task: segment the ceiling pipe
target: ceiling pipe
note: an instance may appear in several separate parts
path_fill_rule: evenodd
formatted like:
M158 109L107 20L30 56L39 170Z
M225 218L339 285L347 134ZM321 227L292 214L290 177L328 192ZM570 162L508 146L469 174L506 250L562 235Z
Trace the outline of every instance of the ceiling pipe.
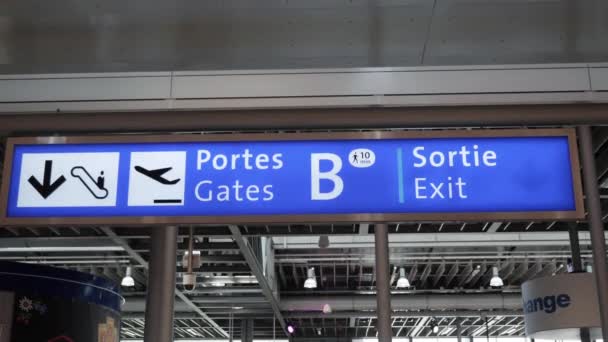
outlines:
M444 318L492 316L509 316L516 317L523 316L523 310L464 310L442 311L421 310L419 311L393 311L392 316L394 318L417 317L440 317ZM327 314L320 312L285 312L285 318L292 318L301 319L308 318L328 319L333 318L337 319L356 318L376 318L376 314L375 311L345 311L341 312L334 312Z
M421 310L423 311L394 312L392 317L421 317L430 316L438 318L472 317L489 316L505 316L518 317L523 315L523 310L465 310L443 311L437 311ZM376 318L376 312L348 311L342 312L333 312L329 313L317 312L284 312L284 317L294 319L317 318L331 319L362 318ZM229 319L232 314L235 317L250 317L255 318L268 317L272 317L272 310L248 309L235 310L208 311L215 319ZM175 319L201 319L195 313L179 312L175 314ZM122 319L139 319L144 318L143 313L122 313Z
M482 232L462 234L463 233L417 233L397 234L391 235L391 248L404 247L410 248L423 247L472 247L531 246L535 247L540 246L569 246L570 242L568 232L551 231L553 232L503 232L496 234ZM272 236L274 249L283 253L287 250L308 250L318 247L318 238L314 236L294 235L287 236ZM373 236L363 235L332 235L328 237L332 249L347 248L374 248ZM580 244L585 245L590 244L590 232L580 231ZM604 235L608 239L608 231Z
M420 295L393 295L391 298L391 305L394 311L417 310L489 310L493 309L500 310L517 310L521 309L521 295L517 294L449 294L445 295L437 294L424 294ZM285 311L321 311L324 305L329 304L334 312L345 311L372 311L376 309L376 300L375 296L353 296L349 297L284 297L281 301L281 309Z
M419 294L391 295L391 304L393 311L430 310L428 311L441 310L521 310L522 300L521 294L509 294L496 293L492 294ZM333 313L363 311L376 311L376 297L372 295L363 295L361 296L319 296L285 297L281 298L280 307L282 312L322 312L324 305L329 304ZM129 298L121 310L126 313L143 312L145 308L145 298ZM242 298L236 297L222 297L221 301L227 305L242 303ZM175 312L186 312L191 311L189 306L176 302Z

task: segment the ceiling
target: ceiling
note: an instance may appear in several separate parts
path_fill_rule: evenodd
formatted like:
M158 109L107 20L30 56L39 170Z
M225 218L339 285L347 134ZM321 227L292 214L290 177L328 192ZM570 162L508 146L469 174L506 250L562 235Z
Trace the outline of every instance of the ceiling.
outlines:
M231 334L239 338L243 321L252 320L256 338L284 337L261 282L265 282L274 290L283 318L297 326L296 337L376 337L375 314L374 226L366 224L328 224L215 226L179 227L177 262L178 267L175 331L176 338L224 338ZM394 336L455 336L457 324L467 336L485 335L488 328L491 336L522 336L524 327L520 306L520 284L526 280L565 272L570 252L567 222L485 222L401 223L389 225L393 323ZM54 227L0 228L0 259L46 264L98 274L120 283L127 265L134 265L135 288L123 288L125 299L122 334L125 340L143 338L144 307L148 276L147 264L150 254L150 228L116 227ZM190 293L181 285L183 268L182 261L191 228L196 239L195 249L201 251L202 266L196 270L198 287ZM593 138L600 184L608 178L608 128L594 127ZM592 266L587 224L579 221L576 225L581 232L581 248L584 266ZM412 288L405 290L395 288L399 267L404 267ZM492 289L488 285L495 265L506 284L502 289ZM303 287L307 270L314 266L318 287L312 291ZM604 220L608 219L608 197L601 188ZM234 241L235 234L247 237L247 250ZM329 236L329 248L318 247L319 236ZM322 313L324 304L329 304L333 312ZM440 328L436 335L430 327L436 323ZM246 256L248 252L254 257L255 265ZM253 268L263 269L262 275Z
M432 65L464 65L604 62L608 56L608 4L600 0L288 0L267 0L257 1L235 0L193 1L132 0L127 4L119 0L58 0L52 1L24 0L0 2L0 74L103 72L122 71L213 70L389 67Z

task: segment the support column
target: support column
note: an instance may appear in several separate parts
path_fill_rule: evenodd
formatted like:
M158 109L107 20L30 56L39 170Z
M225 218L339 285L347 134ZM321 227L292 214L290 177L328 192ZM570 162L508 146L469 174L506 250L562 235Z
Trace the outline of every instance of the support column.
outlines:
M608 273L606 259L606 246L597 179L591 133L591 128L587 125L577 127L579 139L583 174L583 180L586 199L586 208L588 212L588 221L591 239L594 264L594 272L599 302L600 315L603 340L608 342L608 292L604 291L608 286Z
M378 342L392 342L392 337L391 309L390 296L390 285L388 233L388 224L377 224L375 227L375 253L377 301L377 320Z
M232 313L230 314L229 323L229 333L228 342L233 342L234 326L234 318Z
M462 326L461 321L459 318L456 323L456 330L457 338L457 342L462 342Z
M583 272L582 259L581 260L580 246L577 226L575 223L571 223L568 225L569 229L569 235L571 251L573 267L573 272L578 273Z
M572 257L573 273L578 273L583 272L582 259L581 260L580 246L578 234L578 229L576 223L569 223L569 232L571 251ZM590 333L589 328L580 328L580 336L581 342L591 342L590 337Z
M173 313L175 294L176 266L177 239L178 227L153 227L151 235L151 245L149 265L148 294L147 292L146 303L144 338L144 342L169 342L173 341Z
M243 319L241 322L241 342L252 342L253 340L253 320L251 319Z
M13 312L12 308L14 307L15 299L15 293L9 292L0 291L0 342L10 342L11 338L11 331L13 324Z

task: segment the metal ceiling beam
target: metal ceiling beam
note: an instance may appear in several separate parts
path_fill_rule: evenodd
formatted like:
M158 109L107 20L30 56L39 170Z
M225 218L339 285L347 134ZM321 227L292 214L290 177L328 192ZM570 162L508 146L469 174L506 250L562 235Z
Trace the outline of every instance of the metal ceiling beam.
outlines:
M438 267L432 279L432 287L435 288L438 284L445 271L445 263L441 263Z
M422 317L418 319L415 326L414 327L410 332L410 337L417 337L419 336L421 332L427 324L427 321L428 323L430 317Z
M321 110L317 109L273 109L232 111L226 110L191 111L150 111L132 112L121 114L117 112L32 114L24 115L14 114L0 115L0 134L9 135L37 132L72 133L77 132L122 132L153 131L158 132L181 131L257 129L262 130L296 128L304 129L413 127L437 127L504 126L521 125L521 118L524 113L528 125L608 124L608 104L561 104L555 105L457 106L459 107L343 108Z
M107 227L101 227L101 230L111 239L118 245L122 246L125 252L138 263L146 269L148 269L149 265L147 261L138 253L133 250L130 246L127 241L123 239L114 232L111 228ZM194 311L200 315L207 323L215 329L218 333L224 337L228 337L228 333L227 333L214 321L186 296L177 288L175 290L175 294Z
M201 261L205 264L210 263L219 263L240 264L244 264L247 262L239 255L204 255L201 257Z
M350 288L350 270L352 266L354 270L354 266L349 263L347 263L346 268L345 285L346 288Z
M285 273L283 267L283 265L278 265L279 280L280 280L282 288L285 289L287 288L287 281Z
M524 274L522 277L522 283L526 281L530 280L536 277L536 275L542 271L542 264L539 262L535 262Z
M295 283L295 288L299 288L300 287L300 283L297 269L296 268L295 264L292 264L292 273L293 279Z
M495 331L490 334L492 336L500 336L506 331L513 328L513 324L521 318L519 317L512 317L512 318L502 326L498 327L496 327Z
M3 227L4 229L8 231L15 236L20 236L19 231L17 229L10 227Z
M427 279L431 272L431 267L432 267L431 263L427 263L420 277L420 280L418 286L423 287L427 286L426 285Z
M217 273L225 273L229 274L238 273L244 273L249 274L250 270L248 266L239 264L241 265L237 265L217 266L216 265L210 266L203 266L200 268L192 270L194 274L201 275L207 275ZM177 266L177 273L183 273L188 270L182 266Z
M397 278L398 267L397 266L393 266L393 271L392 269L391 276L389 282L389 286L392 287L393 287L393 284Z
M417 233L395 234L391 235L391 248L404 247L412 248L419 247L486 247L509 246L569 246L569 232L549 231L542 232L469 233L465 234L459 233ZM318 236L296 236L290 235L282 237L273 237L273 246L275 250L305 249L318 248ZM374 248L373 235L329 235L331 248ZM584 245L590 245L590 236L588 231L580 231L580 243ZM608 240L608 231L604 234Z
M412 285L416 280L416 278L418 270L418 264L416 263L410 270L409 274L408 275L408 279Z
M194 250L238 250L238 246L234 243L230 242L196 242L192 245ZM188 250L188 242L183 242L178 244L178 249L183 250Z
M57 238L9 238L3 239L0 248L0 253L34 253L39 252L43 253L64 252L118 252L123 251L123 247L116 244L111 238L90 237L86 238Z
M238 246L232 242L195 242L193 245L193 250L206 251L231 250L238 250ZM137 251L144 251L150 249L150 243L149 239L142 239L139 241L137 241L132 244L132 248ZM183 251L188 249L188 242L184 241L178 243L178 250Z
M458 284L457 282L457 287L462 287L469 279L473 271L473 266L472 262L471 262L467 264L459 277Z
M406 312L400 311L393 311L392 316L396 318L407 317L409 318L414 317L478 317L481 315L487 315L488 317L497 316L523 316L523 310L489 310L485 311L473 310L458 310L454 311L434 310L422 310L420 311L410 311ZM307 311L285 311L284 317L289 319L294 318L335 318L339 319L356 318L362 319L369 318L376 318L375 312L353 311L334 312L325 314L321 312Z
M509 278L515 269L515 266L513 262L510 262L503 266L499 272L499 275L505 280Z
M358 287L360 288L362 286L363 274L364 274L363 267L363 263L360 263L359 267L358 278Z
M448 276L447 274L446 279L444 286L449 289L450 285L457 274L459 269L459 267L458 263L454 263L448 272Z
M527 259L526 259L514 270L510 276L504 279L504 281L512 284L516 282L522 278L528 270L529 266L529 263Z
M211 314L214 319L219 320L228 320L232 317L234 319L248 318L272 320L274 313L269 309L267 310L257 307L248 309L248 308L236 310L237 309L227 310L226 308L218 309L209 309L207 313ZM174 315L175 319L186 319L198 321L205 321L196 312L175 312ZM123 312L121 317L128 319L144 319L144 312Z
M219 307L217 305L232 307L237 305L240 306L248 306L258 304L266 304L267 300L262 296L199 296L201 297L196 297L191 300L196 303L200 303L206 305L215 305L215 307Z
M488 267L486 267L485 271L481 277L480 284L480 286L484 287L488 286L493 276L493 266L491 265Z
M359 225L359 234L362 235L368 235L369 233L369 224L365 223L363 223Z
M492 222L486 232L489 233L494 233L501 227L502 223L500 222Z
M261 294L261 289L257 286L246 286L248 287L240 286L235 287L215 287L197 288L187 294L193 298L199 295L216 295L221 294L226 295L241 294L239 295L248 294ZM129 292L129 296L126 298L145 295L145 293L139 292L133 293Z
M267 280L254 254L245 237L241 233L239 227L231 224L229 227L234 240L238 245L253 274L255 275L266 299L270 304L275 314L275 316L284 332L286 336L289 336L285 320L283 317L279 303L274 294L272 289Z
M479 310L502 309L512 310L521 308L521 293L487 293L474 293L464 294L460 293L448 294L392 294L391 299L391 306L394 311L417 310ZM332 308L332 312L349 311L376 311L376 299L374 295L343 296L334 295L332 296L315 296L281 297L280 308L284 311L311 311L311 308L316 308L317 312L322 312L322 308L326 304Z
M318 268L319 274L319 280L320 278L319 284L321 288L325 288L325 283L324 285L325 277L323 273L323 265L320 265L316 268Z
M405 328L408 320L404 318L403 323L399 328L396 334L396 337L400 337L401 335L402 330Z
M479 268L474 270L473 275L470 280L466 283L472 287L476 286L476 285L486 271L487 267L486 263L484 262L483 264L479 265Z

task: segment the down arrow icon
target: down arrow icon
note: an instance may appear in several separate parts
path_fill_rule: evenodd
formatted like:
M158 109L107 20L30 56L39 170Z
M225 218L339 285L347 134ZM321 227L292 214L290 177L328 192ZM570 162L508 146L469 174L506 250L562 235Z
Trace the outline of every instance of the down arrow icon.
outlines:
M45 163L43 183L41 184L33 175L27 180L43 198L46 199L62 185L67 179L62 175L58 178L51 184L52 160L46 160Z

